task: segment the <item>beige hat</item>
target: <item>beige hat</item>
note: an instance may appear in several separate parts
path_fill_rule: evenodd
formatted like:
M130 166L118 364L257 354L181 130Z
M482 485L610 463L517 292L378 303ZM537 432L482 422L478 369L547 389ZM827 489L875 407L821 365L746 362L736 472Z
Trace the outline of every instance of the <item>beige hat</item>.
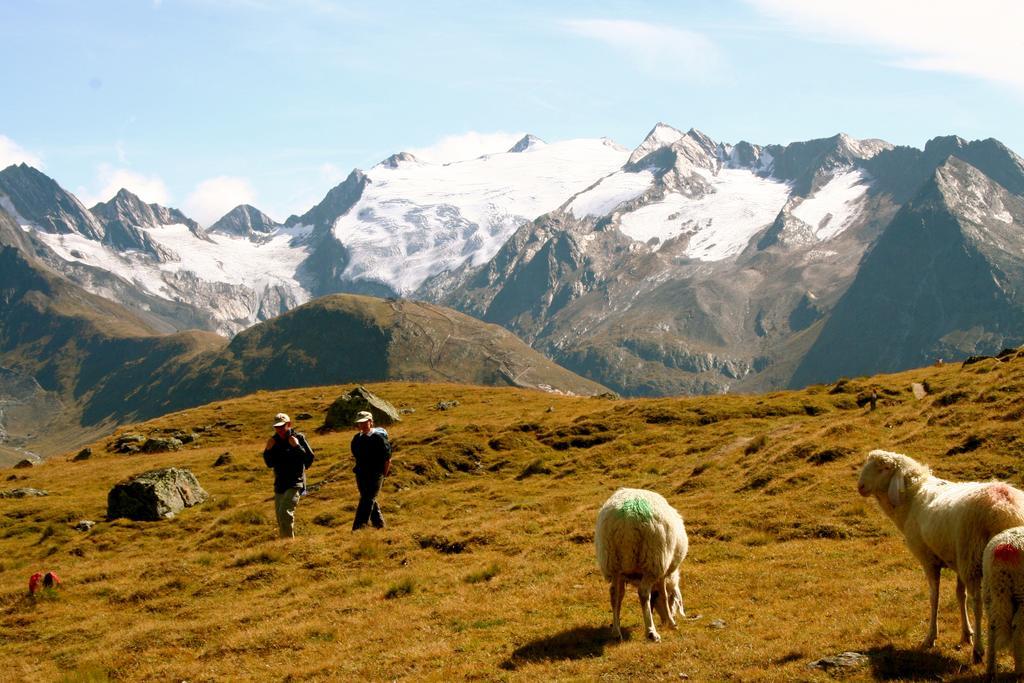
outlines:
M373 417L371 412L367 411L361 411L357 413L355 421L357 424L363 422L372 421Z
M273 426L276 427L283 426L291 421L288 415L284 413L279 413L275 415L274 420Z

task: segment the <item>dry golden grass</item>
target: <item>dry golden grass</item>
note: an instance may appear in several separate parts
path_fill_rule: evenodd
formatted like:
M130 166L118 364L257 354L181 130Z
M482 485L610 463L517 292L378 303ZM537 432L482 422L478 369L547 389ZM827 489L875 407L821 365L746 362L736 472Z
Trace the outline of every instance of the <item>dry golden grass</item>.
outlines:
M98 441L91 459L72 463L70 454L30 470L5 471L3 488L31 486L50 491L48 498L0 499L0 680L681 680L828 680L829 675L807 667L810 661L852 649L870 654L871 664L846 680L960 680L980 673L955 646L959 634L951 576L944 578L938 648L924 654L912 651L926 631L927 590L920 570L874 502L856 495L856 477L866 450L883 446L929 462L938 475L958 479L1004 478L1019 485L1024 359L940 367L771 395L616 401L552 396L523 390L398 383L371 385L371 390L414 412L392 428L397 464L381 498L389 529L349 532L356 496L348 455L349 433L315 434L327 405L348 386L264 393L196 408L121 430L114 435L209 427L179 452L130 456L111 453ZM649 487L663 493L683 514L692 543L682 574L687 612L699 616L654 645L645 641L635 596L623 605L624 643L610 641L607 588L593 560L593 527L598 506L619 486ZM299 422L318 454L309 482L327 482L298 505L298 539L276 541L270 474L259 456L277 410L314 415ZM126 476L171 464L191 469L212 497L165 522L104 521L107 490ZM54 595L29 600L25 594L29 574L48 569L59 573L65 585ZM858 404L873 385L882 397L876 412ZM926 382L932 393L918 402L910 391L911 382ZM99 522L89 533L72 530L79 518ZM433 410L439 400L459 400L453 410ZM212 467L221 453L231 453L233 464Z

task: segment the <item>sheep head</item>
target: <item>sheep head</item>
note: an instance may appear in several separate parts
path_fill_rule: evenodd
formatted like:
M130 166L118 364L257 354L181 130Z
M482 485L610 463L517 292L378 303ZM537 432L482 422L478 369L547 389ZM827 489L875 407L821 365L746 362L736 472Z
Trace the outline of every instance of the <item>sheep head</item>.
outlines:
M915 481L929 475L929 469L907 456L882 450L874 450L869 453L861 471L858 484L858 492L863 496L876 496L881 501L883 496L892 507L898 507L904 499L908 481Z

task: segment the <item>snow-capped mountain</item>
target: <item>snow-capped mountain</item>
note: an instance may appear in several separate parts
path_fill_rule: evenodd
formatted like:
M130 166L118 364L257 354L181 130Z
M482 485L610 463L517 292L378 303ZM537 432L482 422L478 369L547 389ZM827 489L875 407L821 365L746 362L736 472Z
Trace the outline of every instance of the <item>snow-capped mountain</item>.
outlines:
M887 353L896 365L874 357L877 347L870 344L851 354L871 305L848 305L857 312L830 322L831 313L846 311L848 298L865 296L850 284L861 281L863 269L898 224L893 218L953 159L975 169L977 180L962 179L961 186L984 188L989 181L1018 197L1024 194L1024 167L1020 158L995 141L966 142L956 138L937 138L922 151L873 140L855 140L845 135L785 145L718 144L696 130L684 134L659 123L623 167L571 198L558 210L522 227L487 265L440 279L440 287L422 290L449 305L512 330L572 370L629 394L670 394L770 388L836 378L854 358L865 358L857 374L908 366L909 358L958 357L1024 342L1024 332L1006 323L1006 314L961 329L961 322L975 316L945 316L923 338L900 326L915 318L904 313L875 318L896 340ZM1024 275L1014 266L1024 245L1016 238L1018 221L1006 200L960 202L948 211L959 226L983 219L1010 227L998 233L989 229L976 241L981 269L1008 293L1024 286ZM900 288L884 288L877 274L864 287L875 304L901 300L915 291L911 282L900 281ZM1011 296L1006 305L1014 311L1024 305ZM973 292L981 280L974 279L960 284ZM828 342L815 343L822 329L829 331Z
M345 180L347 200L335 203L334 210L319 210L288 220L288 224L316 227L343 246L347 259L344 270L338 274L337 288L361 292L370 284L379 292L410 296L429 277L463 266L475 266L488 261L519 226L561 205L566 198L588 187L606 175L622 167L630 152L608 140L577 140L548 144L528 135L507 152L446 164L425 163L408 154L394 155L363 174Z
M548 143L528 134L507 152L446 164L429 163L406 153L395 154L365 172L357 168L314 207L279 224L250 206L239 206L206 230L176 210L144 203L126 190L89 210L47 176L22 164L0 171L0 209L19 224L33 255L91 292L124 303L157 329L201 327L231 334L316 297L337 292L408 297L439 302L506 327L572 369L623 392L654 394L768 388L835 372L828 350L815 351L812 371L800 365L823 329L832 329L863 267L909 208L952 157L978 172L979 188L990 182L1014 196L1024 195L1024 163L995 140L968 142L953 136L933 139L921 150L843 135L782 145L716 141L696 129L683 131L659 122L633 151L601 138ZM959 224L1010 216L1007 231L988 230L972 243L1005 291L1018 286L1013 254L1017 213L997 211L995 202L961 202L948 211ZM980 337L949 330L925 347L952 356L1015 340L1009 332ZM972 173L956 171L960 184L972 185Z

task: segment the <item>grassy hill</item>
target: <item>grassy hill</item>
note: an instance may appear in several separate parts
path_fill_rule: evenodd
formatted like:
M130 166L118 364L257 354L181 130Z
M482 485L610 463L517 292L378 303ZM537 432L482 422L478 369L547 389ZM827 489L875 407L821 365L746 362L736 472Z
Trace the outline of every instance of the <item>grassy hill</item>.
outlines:
M72 453L29 470L4 470L5 488L34 487L50 491L47 497L0 500L0 670L14 680L681 680L829 680L808 662L851 649L869 654L871 662L846 680L961 680L982 670L966 666L970 653L955 650L959 635L952 574L943 574L938 647L924 654L912 651L927 630L927 590L922 573L874 502L857 496L856 479L865 452L880 446L928 461L937 475L955 479L1003 478L1021 486L1024 357L951 365L766 395L636 400L564 397L521 389L389 382L368 387L409 412L392 430L397 463L381 497L388 530L349 532L356 498L347 447L351 432L316 434L325 409L347 386L262 392L173 414L127 428L94 445L91 459L71 462ZM636 597L627 597L622 611L626 642L610 641L608 592L595 564L592 537L597 509L618 486L646 487L662 492L683 514L692 544L681 582L689 620L654 645L645 641ZM309 481L323 484L298 507L299 539L276 541L269 473L259 455L278 409L312 416L297 421L319 454ZM164 523L104 522L107 490L123 477L168 465L189 467L212 498ZM175 431L199 435L178 452L127 456L105 448L123 434L157 435ZM65 581L61 592L33 600L25 596L29 574L54 569ZM863 402L873 386L881 397L874 412ZM98 521L88 533L72 529L80 518ZM926 384L929 394L917 400L910 389L913 382ZM213 466L227 452L233 463ZM440 400L460 405L439 411Z
M587 395L607 392L606 388L560 367L504 329L433 304L350 295L325 296L241 332L231 340L196 329L164 335L140 315L70 283L16 246L22 232L0 211L0 467L12 465L33 452L47 457L70 445L86 442L120 425L223 398L248 394L260 389L279 389L346 381L453 381L497 386L544 387L552 391Z

